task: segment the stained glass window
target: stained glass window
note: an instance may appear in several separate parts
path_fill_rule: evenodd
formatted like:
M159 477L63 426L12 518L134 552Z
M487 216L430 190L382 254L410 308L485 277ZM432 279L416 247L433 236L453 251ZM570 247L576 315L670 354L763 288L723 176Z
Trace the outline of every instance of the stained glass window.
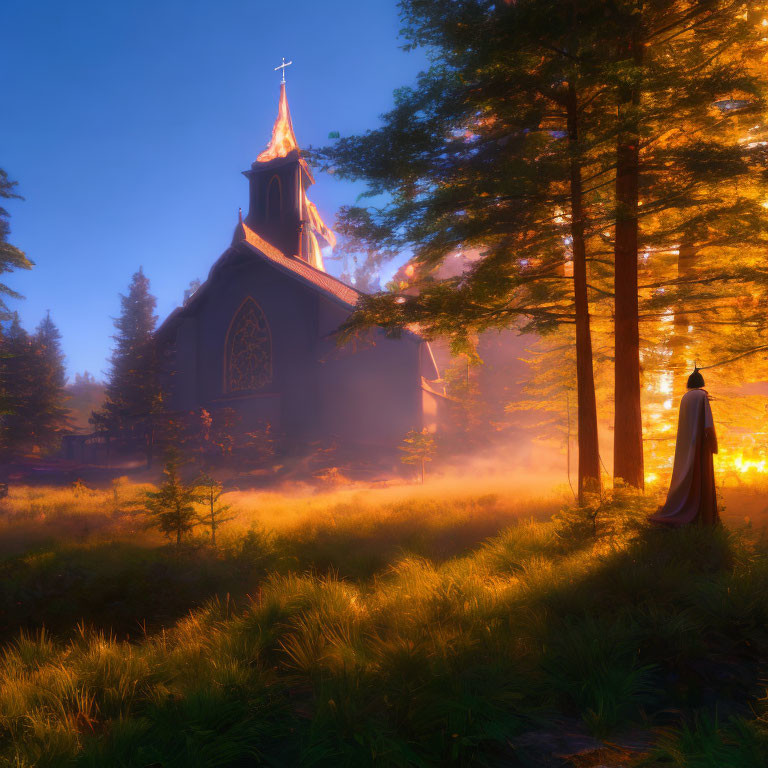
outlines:
M228 392L238 392L259 390L272 381L272 356L270 330L263 312L253 299L248 298L241 306L233 320L227 337L226 352L226 383Z

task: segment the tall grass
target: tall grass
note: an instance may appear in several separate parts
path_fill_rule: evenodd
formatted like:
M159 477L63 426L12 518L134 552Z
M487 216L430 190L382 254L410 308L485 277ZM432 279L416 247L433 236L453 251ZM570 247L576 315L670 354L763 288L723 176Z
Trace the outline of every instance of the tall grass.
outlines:
M142 506L146 486L134 486L123 481L106 490L15 488L0 505L0 639L16 633L20 627L32 632L44 626L60 635L81 621L92 627L132 638L143 629L154 631L217 595L242 599L253 592L267 572L313 571L366 580L406 553L440 561L471 549L524 514L547 518L558 506L556 497L527 503L497 495L430 495L421 491L409 499L401 489L390 488L364 495L358 491L290 498L276 494L232 493L227 495L237 519L222 529L217 550L210 547L203 535L190 538L180 550L149 528Z
M248 765L409 766L546 764L525 734L562 729L562 720L577 721L596 738L617 738L625 728L641 726L658 736L658 747L646 757L657 765L753 765L768 745L768 728L758 702L768 651L768 546L747 531L692 529L673 531L649 529L642 522L649 503L630 495L621 501L621 525L611 524L597 538L572 525L574 512L546 521L546 503L524 515L525 505L490 496L448 495L433 499L419 494L415 499L391 498L356 503L348 498L280 524L235 527L219 552L200 546L181 551L150 547L152 566L127 568L114 582L125 586L140 573L155 572L132 597L131 611L139 613L166 581L182 584L184 573L197 591L203 591L197 568L209 573L208 603L126 642L104 630L22 633L5 645L0 662L0 760L15 766L227 766ZM118 543L47 552L58 565L64 552L76 559ZM11 558L12 569L26 567L39 575L38 555ZM237 600L219 589L241 579ZM705 762L714 747L721 763ZM124 552L113 551L105 560L115 562Z

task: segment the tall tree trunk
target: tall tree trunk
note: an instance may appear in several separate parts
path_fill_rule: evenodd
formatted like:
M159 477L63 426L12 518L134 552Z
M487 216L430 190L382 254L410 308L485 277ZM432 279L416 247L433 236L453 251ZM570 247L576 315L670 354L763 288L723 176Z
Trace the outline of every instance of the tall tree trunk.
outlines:
M585 492L600 492L600 467L597 414L593 368L593 357L588 298L581 159L579 142L578 101L575 84L571 81L568 87L568 101L567 105L570 165L571 230L572 242L576 337L577 409L578 449L578 492L579 502L583 503Z
M615 409L614 432L614 478L621 478L628 484L642 489L644 485L644 467L641 404L638 292L638 197L639 175L639 136L638 127L639 87L634 83L625 87L619 97L618 116L620 127L617 145L615 251ZM642 49L639 14L634 14L627 19L631 27L628 37L629 56L625 58L638 66L642 63Z

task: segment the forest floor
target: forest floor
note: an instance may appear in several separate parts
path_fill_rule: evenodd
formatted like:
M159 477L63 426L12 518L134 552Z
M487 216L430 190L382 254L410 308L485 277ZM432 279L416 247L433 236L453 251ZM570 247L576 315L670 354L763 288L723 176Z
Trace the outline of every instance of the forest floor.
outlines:
M144 487L123 481L109 489L17 487L0 504L0 767L111 766L180 768L271 765L278 766L659 766L734 768L765 766L768 753L768 491L747 486L724 492L726 526L716 529L659 530L644 523L657 500L618 490L592 521L560 492L538 498L507 483L448 483L316 493L228 493L236 519L223 528L216 548L201 531L178 549L147 529L142 511Z

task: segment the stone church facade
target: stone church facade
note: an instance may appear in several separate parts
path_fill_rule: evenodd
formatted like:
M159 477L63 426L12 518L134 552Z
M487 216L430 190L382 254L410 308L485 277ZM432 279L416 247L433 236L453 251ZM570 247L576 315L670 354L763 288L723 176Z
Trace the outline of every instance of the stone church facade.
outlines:
M316 442L336 444L351 451L368 449L391 454L410 429L439 430L448 403L440 388L439 374L429 345L414 332L404 331L399 339L388 338L380 328L341 347L337 343L337 331L354 309L360 292L324 271L318 238L333 244L333 234L325 226L306 193L314 180L295 140L283 84L281 88L279 112L270 144L244 174L249 182L249 211L238 223L230 246L214 264L205 283L164 321L155 334L169 361L170 409L180 412L228 408L237 415L237 428L247 431L269 424L288 449Z

